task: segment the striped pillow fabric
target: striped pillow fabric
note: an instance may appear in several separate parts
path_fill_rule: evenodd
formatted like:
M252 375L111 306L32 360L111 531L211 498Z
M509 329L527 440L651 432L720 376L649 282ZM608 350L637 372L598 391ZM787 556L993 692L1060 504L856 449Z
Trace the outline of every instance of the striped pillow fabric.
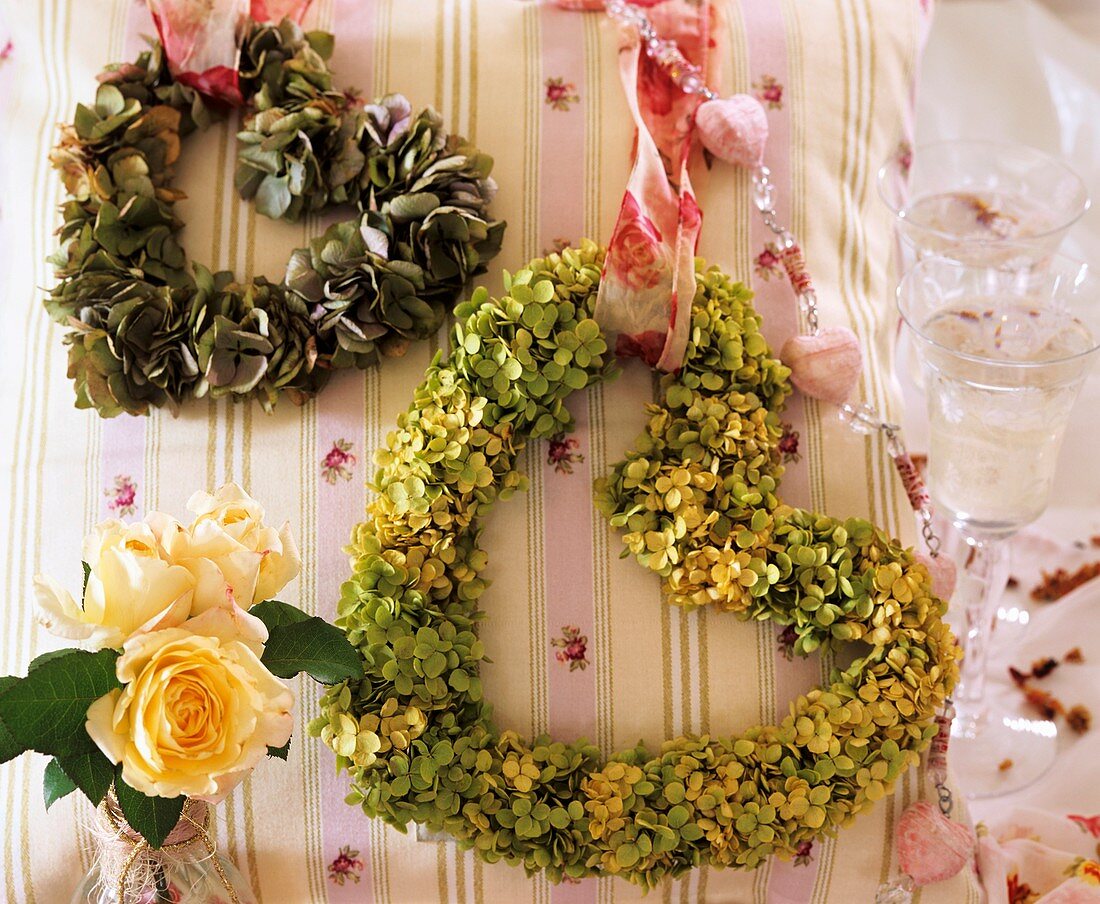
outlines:
M133 0L55 0L8 5L13 47L0 66L8 91L0 223L8 319L0 362L6 427L0 453L1 547L0 674L16 674L51 641L34 625L30 575L43 570L78 587L80 538L97 520L158 508L182 513L189 494L233 478L264 502L273 521L292 521L306 567L286 600L331 618L348 565L342 549L368 501L372 450L381 444L441 340L419 344L374 371L340 373L318 399L302 408L282 404L273 415L222 401L200 401L180 414L104 421L73 409L59 333L40 308L62 189L45 162L55 126L92 95L101 65L134 56L153 27L143 6ZM592 480L605 473L641 429L653 375L636 361L617 380L572 401L576 433L526 451L531 490L498 507L485 532L491 559L483 637L492 663L483 677L499 723L527 735L586 736L609 752L686 733L732 734L786 712L788 701L821 681L828 662L791 659L776 626L747 624L717 612L685 613L662 604L657 581L619 555L621 544L592 506ZM527 0L316 0L306 24L336 32L336 80L369 96L395 91L440 110L449 126L495 158L496 214L508 221L503 250L481 282L495 292L501 273L565 241L609 237L629 173L632 128L617 74L617 36L602 16ZM821 301L823 324L850 326L863 341L867 366L857 392L887 412L896 410L891 381L890 220L871 188L879 162L904 147L912 116L913 85L929 11L915 0L722 0L712 56L721 62L716 91L754 93L767 107L771 134L766 160L778 188L779 216L801 237ZM642 899L641 891L610 877L556 887L501 864L487 865L454 846L399 834L342 803L346 788L325 748L306 739L305 725L316 713L316 688L303 680L289 763L267 763L219 808L218 840L267 904L311 902L624 902ZM898 875L893 830L906 805L936 792L916 769L884 800L836 837L750 873L699 869L654 893L662 900L724 902L868 902L880 882ZM787 409L785 499L839 516L863 515L911 542L915 537L905 495L880 438L856 436L838 424L831 410L796 397ZM280 278L288 253L325 225L315 218L294 226L266 221L233 193L236 118L187 140L178 169L188 253L209 266ZM44 761L24 758L0 768L3 892L10 901L63 901L87 865L89 807L70 796L46 815L37 789ZM754 287L774 347L797 329L798 311L752 204L747 173L696 160L692 177L704 215L700 254ZM978 901L977 880L969 874L923 892L922 904Z

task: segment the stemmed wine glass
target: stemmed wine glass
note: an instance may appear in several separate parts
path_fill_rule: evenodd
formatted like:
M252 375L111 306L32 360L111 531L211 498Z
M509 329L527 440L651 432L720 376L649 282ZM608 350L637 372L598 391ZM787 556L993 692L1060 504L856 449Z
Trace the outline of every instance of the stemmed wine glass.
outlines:
M929 485L934 504L954 523L971 549L970 578L955 594L966 614L965 651L952 731L952 760L963 786L973 796L997 796L1030 784L1048 769L1056 756L1056 727L1052 721L1028 718L990 705L984 698L987 653L993 615L1006 580L1005 557L1008 538L1042 514L1049 497L1059 449L1074 404L1100 342L1100 280L1081 264L1049 254L1043 261L1014 269L930 257L914 265L898 287L898 308L912 336L924 375L930 424ZM996 769L1007 756L1014 762L1010 771Z
M1039 150L1024 145L982 140L950 140L921 145L909 155L895 156L878 170L878 194L894 215L898 233L903 242L904 265L929 255L948 257L968 263L987 265L1038 261L1057 250L1071 226L1089 209L1089 196L1083 181L1067 164Z
M878 191L895 218L901 272L927 256L943 256L971 264L1006 266L1031 265L1055 253L1070 228L1089 209L1089 194L1081 178L1064 162L1040 150L1016 143L963 139L924 144L909 154L896 154L878 170ZM1030 613L1024 604L998 607L995 616L998 644L1011 645L1020 639L1029 621ZM899 359L912 369L917 386L924 386L908 335L899 346Z

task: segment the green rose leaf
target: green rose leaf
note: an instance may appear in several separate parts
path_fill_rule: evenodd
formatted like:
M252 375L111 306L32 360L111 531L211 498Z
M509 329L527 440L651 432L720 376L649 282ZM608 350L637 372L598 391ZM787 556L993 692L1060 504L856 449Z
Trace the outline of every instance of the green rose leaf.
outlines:
M94 743L85 735L77 749L56 758L56 762L64 772L67 778L96 806L103 800L114 778L114 766Z
M289 739L286 744L281 747L273 747L269 746L267 749L269 757L274 757L285 761L287 760L291 742Z
M59 755L72 751L81 738L86 738L85 725L87 710L94 701L120 686L115 673L116 650L104 650L94 653L77 650L70 650L38 659L26 678L16 680L6 686L0 694L0 720L18 743L29 749L52 755Z
M25 752L26 747L18 742L1 720L0 723L0 764L11 760ZM0 695L19 680L14 676L0 676Z
M260 619L270 631L278 627L286 626L308 620L312 616L295 607L277 600L269 600L251 607L248 611L250 615Z
M155 849L159 849L179 820L186 800L182 795L174 798L150 797L135 790L123 781L120 771L115 780L115 792L124 817L129 825L136 831Z
M341 630L317 617L309 617L290 624L277 625L272 628L261 661L277 677L288 679L304 671L320 683L333 684L348 679L363 678L362 661L358 652Z
M77 789L76 785L64 772L56 759L52 759L47 765L44 775L43 786L44 802L47 812L52 804L66 796Z

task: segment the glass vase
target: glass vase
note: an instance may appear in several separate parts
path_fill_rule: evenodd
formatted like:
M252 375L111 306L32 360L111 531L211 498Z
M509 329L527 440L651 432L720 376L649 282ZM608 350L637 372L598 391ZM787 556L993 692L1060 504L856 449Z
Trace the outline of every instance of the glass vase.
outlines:
M80 882L71 899L71 904L229 904L256 904L256 899L248 883L231 861L217 851L213 826L213 808L205 803L188 800L179 821L160 849L155 850L125 822L112 793L98 809L93 832L95 847L92 867Z

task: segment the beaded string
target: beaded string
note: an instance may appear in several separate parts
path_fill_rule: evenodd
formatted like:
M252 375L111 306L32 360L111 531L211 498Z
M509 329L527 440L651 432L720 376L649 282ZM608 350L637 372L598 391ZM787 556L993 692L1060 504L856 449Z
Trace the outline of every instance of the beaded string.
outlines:
M941 542L933 527L933 515L930 498L923 480L902 439L900 426L885 419L873 405L866 403L855 405L845 402L839 406L839 419L856 433L867 435L881 433L918 519L921 533L930 557L937 558L941 550ZM770 169L762 164L752 170L753 202L764 223L777 239L778 256L798 301L810 336L819 333L818 302L802 249L791 231L779 221L775 207L775 186L770 180ZM646 55L661 67L673 82L685 93L715 101L720 96L707 86L703 72L682 53L675 41L662 38L654 27L644 10L624 0L606 0L606 14L620 25L636 29Z

